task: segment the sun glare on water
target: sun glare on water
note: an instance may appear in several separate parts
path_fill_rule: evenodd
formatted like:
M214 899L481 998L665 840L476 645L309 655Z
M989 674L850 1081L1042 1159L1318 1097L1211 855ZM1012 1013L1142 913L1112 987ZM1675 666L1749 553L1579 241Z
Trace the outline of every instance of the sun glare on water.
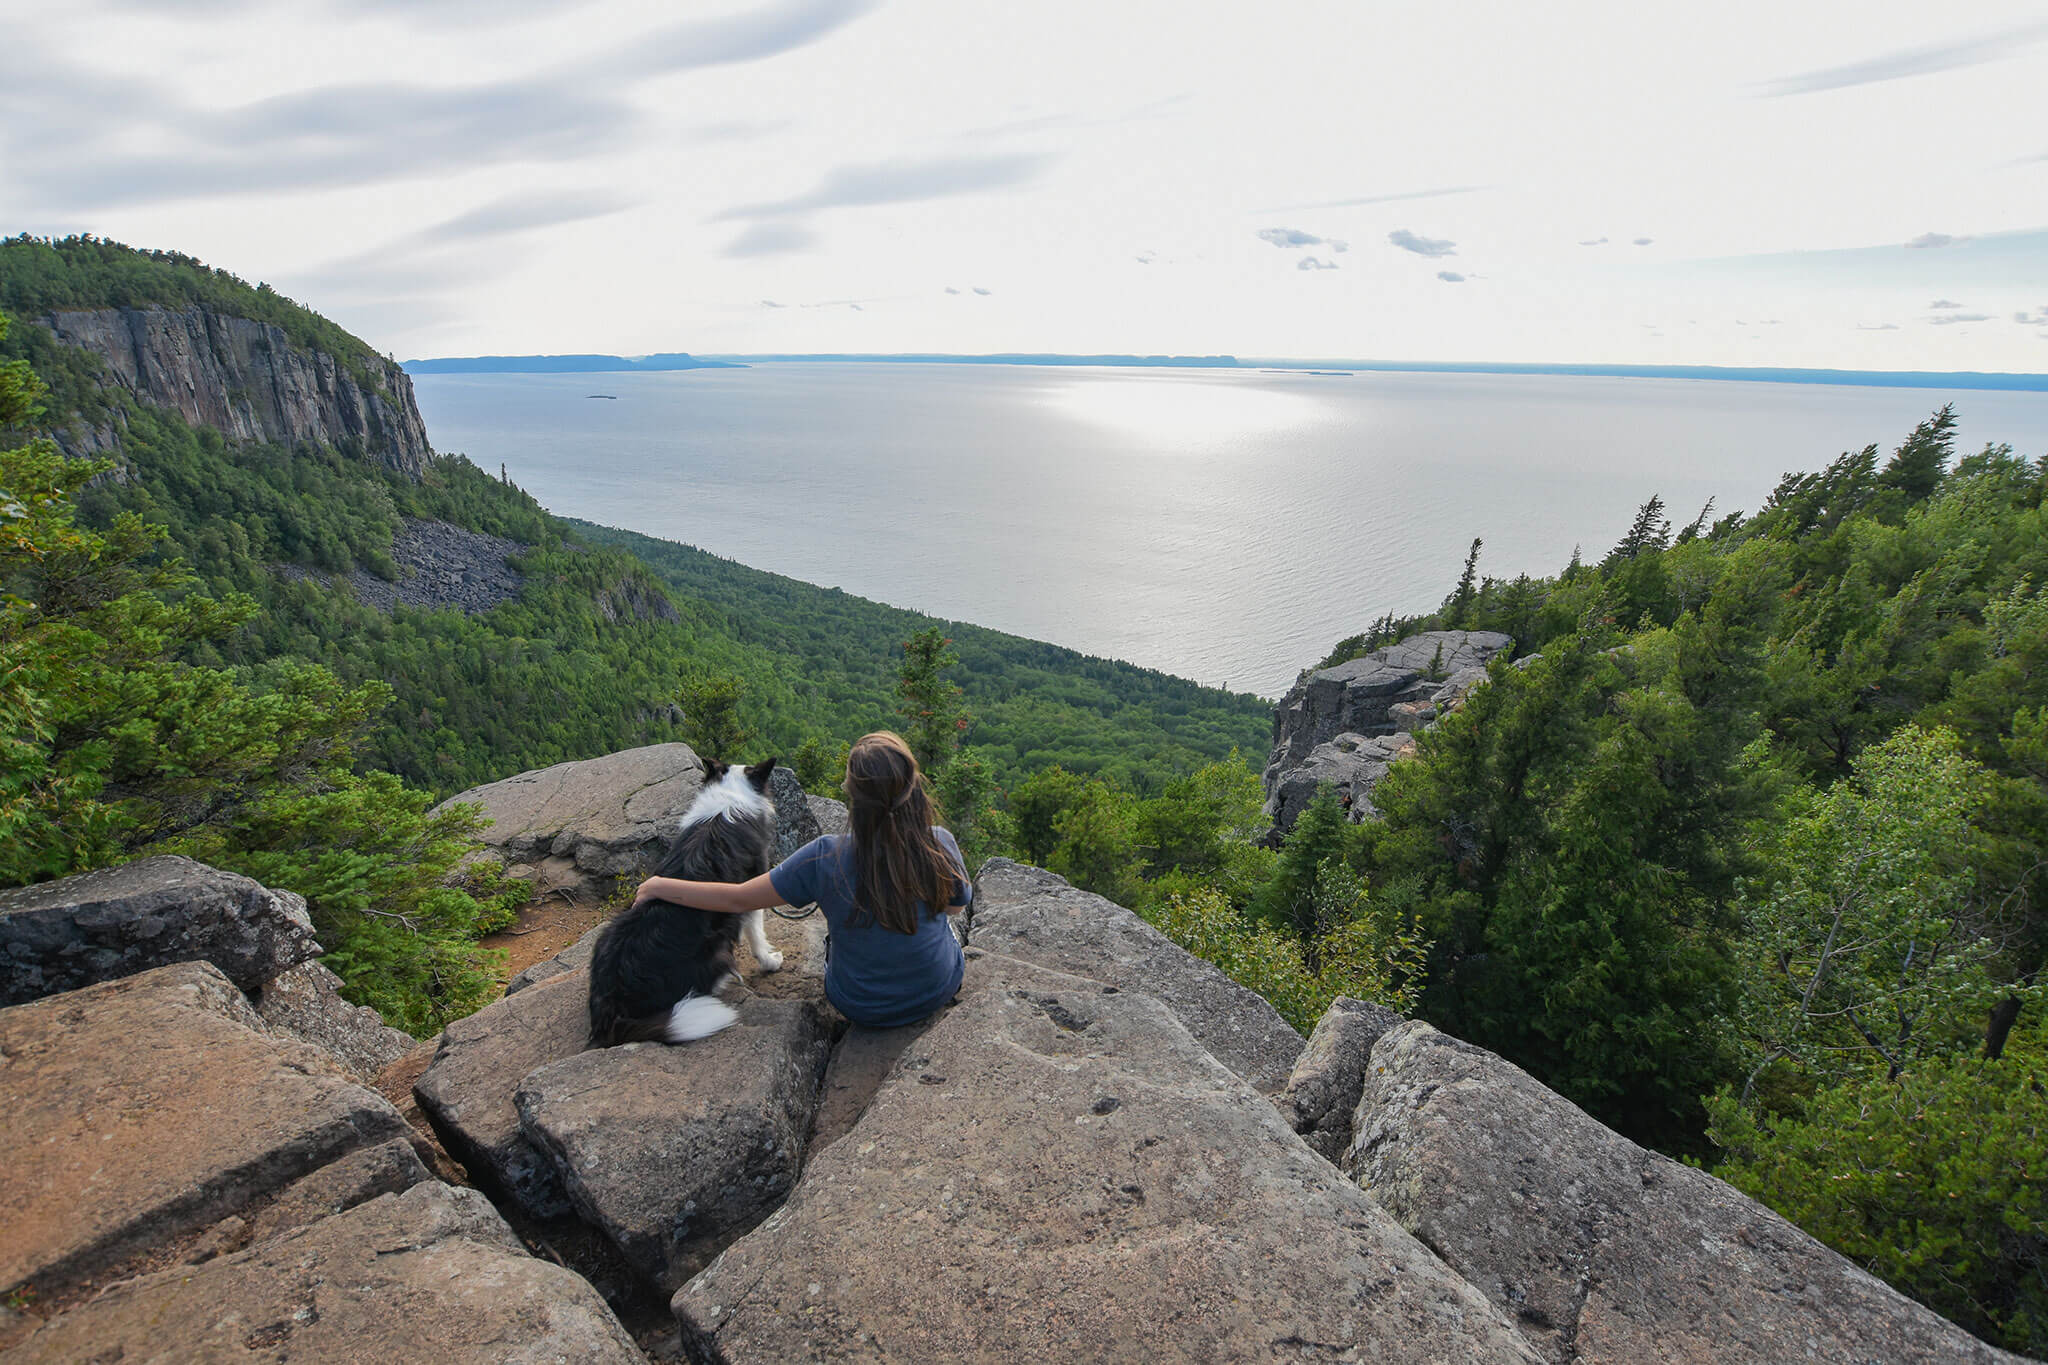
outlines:
M1312 423L1325 415L1322 404L1309 395L1262 386L1247 378L1196 376L1183 373L1140 373L1094 375L1053 389L1048 395L1049 405L1070 417L1163 446L1219 445Z

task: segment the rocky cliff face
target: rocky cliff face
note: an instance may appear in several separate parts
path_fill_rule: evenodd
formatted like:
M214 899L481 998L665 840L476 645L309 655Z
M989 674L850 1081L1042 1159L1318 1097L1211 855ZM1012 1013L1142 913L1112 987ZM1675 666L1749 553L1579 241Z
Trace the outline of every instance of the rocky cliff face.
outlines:
M1422 633L1331 668L1305 674L1282 699L1275 712L1273 745L1264 775L1268 813L1283 833L1324 783L1333 784L1355 823L1375 814L1368 794L1390 765L1412 747L1411 736L1457 705L1469 689L1484 677L1488 662L1513 644L1510 636L1494 632L1439 631Z
M193 306L184 308L111 309L59 312L36 319L62 341L100 355L114 379L141 400L177 412L186 422L215 429L234 441L288 442L309 440L361 454L413 479L421 476L431 452L408 377L396 363L372 356L361 362L293 345L282 328ZM59 444L72 454L96 453L118 445L118 429L106 428L58 433Z

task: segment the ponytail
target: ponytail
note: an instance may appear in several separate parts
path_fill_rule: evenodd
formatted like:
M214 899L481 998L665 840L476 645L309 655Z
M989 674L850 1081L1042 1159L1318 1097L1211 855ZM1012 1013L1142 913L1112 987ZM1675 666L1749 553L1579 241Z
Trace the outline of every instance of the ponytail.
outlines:
M855 905L850 924L874 923L893 931L911 935L918 927L917 901L923 901L932 913L941 913L953 898L959 870L932 830L942 816L912 753L900 736L887 731L865 735L849 752L845 785L854 845L856 886Z

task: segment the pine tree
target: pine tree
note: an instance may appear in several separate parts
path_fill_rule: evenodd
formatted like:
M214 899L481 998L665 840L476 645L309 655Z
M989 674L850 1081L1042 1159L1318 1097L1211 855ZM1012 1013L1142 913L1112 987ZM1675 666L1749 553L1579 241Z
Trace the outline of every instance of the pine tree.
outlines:
M952 642L935 626L917 633L903 643L904 656L897 687L898 711L905 721L905 738L922 767L935 778L945 769L971 720L960 706L961 689L944 674L960 662L950 647Z
M1458 584L1444 613L1445 629L1469 628L1468 616L1477 591L1477 577L1476 568L1484 541L1476 536L1470 546Z

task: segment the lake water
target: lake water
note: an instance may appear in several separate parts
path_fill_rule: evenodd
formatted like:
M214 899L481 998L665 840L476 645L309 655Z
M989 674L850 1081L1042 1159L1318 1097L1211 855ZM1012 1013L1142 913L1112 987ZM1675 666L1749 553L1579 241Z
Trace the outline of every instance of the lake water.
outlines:
M1809 470L1874 441L1886 454L1942 402L1957 404L1963 453L2005 441L2030 458L2048 452L2048 395L1620 378L1393 373L1328 376L1248 371L776 362L743 369L637 374L416 376L415 389L435 447L499 469L555 512L688 543L744 563L879 600L1273 697L1334 644L1383 613L1433 609L1455 583L1471 538L1484 537L1483 574L1555 573L1578 546L1595 559L1619 539L1642 501L1660 493L1675 524L1687 524L1710 496L1719 512L1756 509L1784 471Z

